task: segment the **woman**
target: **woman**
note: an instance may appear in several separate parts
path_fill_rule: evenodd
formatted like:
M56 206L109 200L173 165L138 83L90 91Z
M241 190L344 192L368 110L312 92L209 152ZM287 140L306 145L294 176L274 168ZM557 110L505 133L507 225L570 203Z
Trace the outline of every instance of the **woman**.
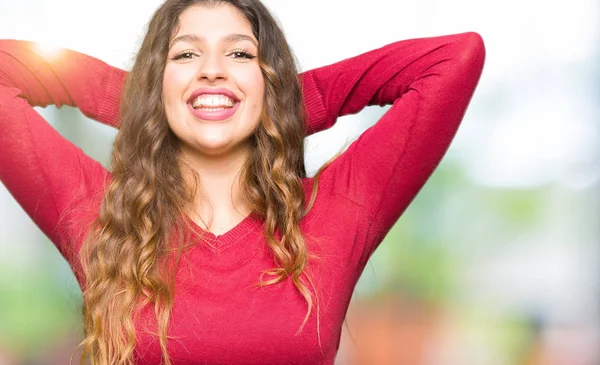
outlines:
M342 325L354 286L370 256L428 178L444 154L464 114L483 68L484 48L480 37L473 33L398 42L340 63L306 72L298 80L295 65L282 31L259 0L167 0L154 14L130 75L92 58L71 51L62 60L43 60L27 42L5 41L0 42L0 178L32 218L53 241L75 271L84 294L84 355L96 364L332 364L338 347ZM120 127L114 146L111 173L62 138L30 107L52 103L75 105L93 119ZM304 176L303 137L332 126L338 116L359 112L364 106L394 104L381 120L313 178Z

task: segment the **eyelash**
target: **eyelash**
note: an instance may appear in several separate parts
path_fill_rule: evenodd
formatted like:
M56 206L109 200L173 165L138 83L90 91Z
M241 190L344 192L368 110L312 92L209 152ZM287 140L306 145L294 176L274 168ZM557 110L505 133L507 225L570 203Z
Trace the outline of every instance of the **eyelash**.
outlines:
M249 60L254 59L257 57L255 56L246 50L242 49L234 49L233 51L229 53L229 55L236 54L240 54L242 59L243 58L244 58ZM237 56L236 58L238 58Z
M227 56L229 56L235 54L242 55L239 57L235 57L235 59L242 59L251 60L257 58L249 52L243 49L234 49L234 50L227 54ZM192 59L188 57L194 55L196 55L193 50L187 50L183 51L171 58L171 60L175 60L174 61L182 59Z

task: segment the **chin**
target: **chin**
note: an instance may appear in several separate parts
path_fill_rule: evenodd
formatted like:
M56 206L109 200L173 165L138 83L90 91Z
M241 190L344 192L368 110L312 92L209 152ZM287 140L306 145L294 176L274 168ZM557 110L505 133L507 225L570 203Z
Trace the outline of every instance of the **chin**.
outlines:
M229 152L233 149L231 145L227 143L215 142L207 143L198 144L194 146L194 150L206 155L220 155L225 154Z
M247 146L243 143L236 143L230 140L212 140L210 141L205 141L199 142L192 146L191 147L196 151L202 154L210 156L221 156L235 153L241 149Z

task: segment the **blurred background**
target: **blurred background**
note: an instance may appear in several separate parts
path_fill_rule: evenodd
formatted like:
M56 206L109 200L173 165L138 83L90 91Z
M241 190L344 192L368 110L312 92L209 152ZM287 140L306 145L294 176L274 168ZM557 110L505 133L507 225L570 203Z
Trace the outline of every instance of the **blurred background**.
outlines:
M358 285L348 316L336 364L497 365L600 365L600 30L600 3L595 0L548 1L536 0L483 1L479 0L429 1L373 0L366 2L335 0L263 0L280 20L303 70L323 65L402 39L471 31L480 32L487 45L487 59L484 73L458 135L440 167L374 255ZM65 364L81 337L81 292L62 257L0 184L0 365ZM95 56L117 67L129 69L147 23L160 0L117 1L33 0L22 2L0 1L0 37L39 41L48 47L67 47ZM48 108L38 111L62 133L90 155L106 165L115 131L89 120L74 108ZM307 139L307 168L311 172L376 121L386 110L370 107L358 115L342 118L335 128Z

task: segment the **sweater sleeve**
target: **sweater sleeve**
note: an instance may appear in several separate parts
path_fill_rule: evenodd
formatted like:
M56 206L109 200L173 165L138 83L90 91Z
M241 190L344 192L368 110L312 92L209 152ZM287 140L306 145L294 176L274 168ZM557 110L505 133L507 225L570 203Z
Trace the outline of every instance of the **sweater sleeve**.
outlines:
M313 70L304 75L305 87L316 90L321 99L313 102L322 104L327 112L310 127L313 132L331 127L338 116L355 113L369 105L393 104L383 117L363 134L321 174L320 184L330 186L335 193L358 204L366 217L364 226L355 228L365 233L363 261L369 257L416 195L442 159L457 130L476 87L482 71L485 57L485 49L482 38L476 33L461 34L401 41L330 66Z
M83 231L93 209L92 205L101 192L108 173L100 164L84 154L81 150L65 139L33 109L33 105L44 106L53 103L58 105L79 103L87 107L86 113L91 116L102 116L102 111L93 107L90 98L103 91L94 90L102 83L96 80L69 76L68 67L76 67L74 63L63 66L59 63L45 62L40 58L26 52L33 52L24 42L0 41L0 180L26 212L41 229L55 244L61 253L72 263Z
M3 85L19 89L22 96L27 100L30 105L43 107L53 104L59 107L66 105L77 107L88 117L114 127L118 127L119 121L119 105L125 77L127 73L123 70L111 66L95 58L69 49L59 48L54 52L45 54L36 43L18 40L0 40L0 81Z

